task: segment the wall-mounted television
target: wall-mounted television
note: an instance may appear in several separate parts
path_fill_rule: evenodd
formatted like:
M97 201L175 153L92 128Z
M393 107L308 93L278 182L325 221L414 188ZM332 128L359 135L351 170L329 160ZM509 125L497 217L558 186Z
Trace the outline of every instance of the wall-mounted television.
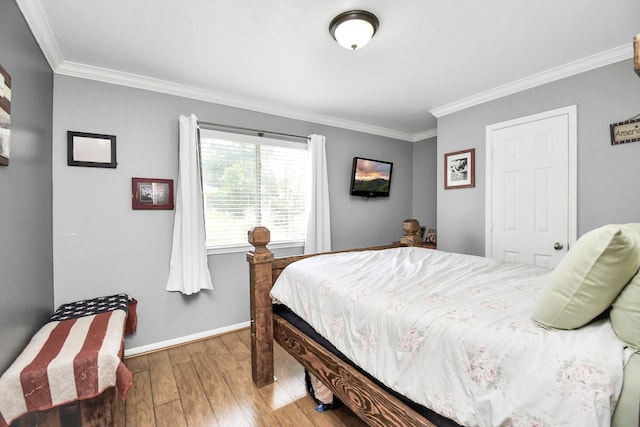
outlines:
M393 163L391 162L376 160L359 157L354 157L351 177L350 194L354 196L371 197L388 197L390 189Z

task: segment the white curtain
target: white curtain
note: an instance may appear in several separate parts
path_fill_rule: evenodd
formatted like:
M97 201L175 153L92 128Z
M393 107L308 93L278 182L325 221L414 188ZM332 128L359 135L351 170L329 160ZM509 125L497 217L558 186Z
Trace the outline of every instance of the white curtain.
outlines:
M304 250L304 254L331 251L331 245L330 211L326 154L326 139L323 135L311 135L307 145L310 158L311 169L310 174L310 193L308 223Z
M196 115L180 116L179 165L177 184L173 239L169 276L166 291L178 291L188 295L198 292L202 289L213 289L207 262L206 242L200 156L199 133Z

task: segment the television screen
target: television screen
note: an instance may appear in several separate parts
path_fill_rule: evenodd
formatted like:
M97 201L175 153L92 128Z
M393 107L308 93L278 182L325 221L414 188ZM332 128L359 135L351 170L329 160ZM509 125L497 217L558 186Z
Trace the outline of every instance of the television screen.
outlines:
M355 196L370 197L389 197L393 163L389 162L369 159L358 157L354 157L352 170L351 181L350 194Z

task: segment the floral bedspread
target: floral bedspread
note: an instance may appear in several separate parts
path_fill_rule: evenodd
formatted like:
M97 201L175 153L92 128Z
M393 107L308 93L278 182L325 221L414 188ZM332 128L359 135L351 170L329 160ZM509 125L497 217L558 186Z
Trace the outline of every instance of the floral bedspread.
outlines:
M551 269L420 248L396 248L387 250L316 256L295 262L285 269L272 289L272 297L288 306L359 366L399 393L463 425L474 426L608 426L622 387L624 344L616 338L607 317L575 331L549 331L533 324L530 315L540 290Z

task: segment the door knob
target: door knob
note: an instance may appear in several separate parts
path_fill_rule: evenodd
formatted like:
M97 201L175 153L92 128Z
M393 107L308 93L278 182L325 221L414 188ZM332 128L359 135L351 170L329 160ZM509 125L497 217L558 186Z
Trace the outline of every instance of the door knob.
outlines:
M554 249L557 250L562 250L564 248L563 244L559 242L555 242L553 246Z

